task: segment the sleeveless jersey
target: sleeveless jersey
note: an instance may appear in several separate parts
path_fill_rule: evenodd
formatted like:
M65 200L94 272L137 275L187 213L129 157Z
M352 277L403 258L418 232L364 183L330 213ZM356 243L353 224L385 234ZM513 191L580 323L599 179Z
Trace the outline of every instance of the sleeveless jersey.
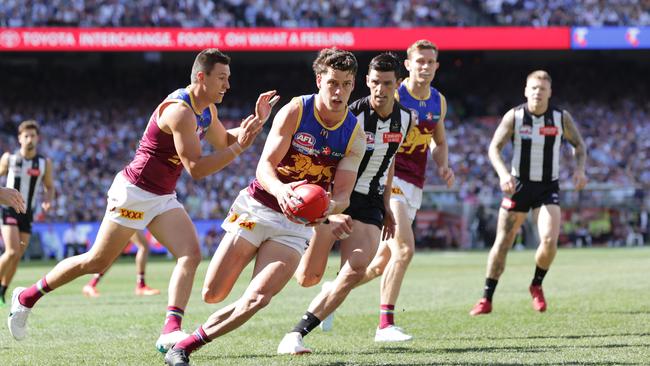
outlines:
M350 105L351 112L356 116L359 123L364 129L366 137L366 151L359 167L354 191L363 194L375 197L383 195L388 170L397 150L405 139L411 123L411 111L395 100L392 113L384 120L373 110L369 96L358 100Z
M559 165L561 140L563 135L562 111L552 106L548 107L547 111L542 115L537 116L529 112L526 103L514 108L515 125L512 138L513 146L513 154L511 166L511 174L521 180L548 183L559 179Z
M411 131L398 151L396 158L395 176L420 188L424 186L429 149L432 139L434 130L441 116L446 110L446 103L444 97L434 88L430 86L430 94L428 98L422 99L418 99L411 95L407 88L407 79L402 82L397 91L396 96L399 102L406 107L418 112L418 121L416 125Z
M305 180L309 183L316 184L327 190L334 178L338 163L348 152L359 129L356 117L348 110L344 118L333 127L327 127L320 119L315 108L315 102L316 94L295 97L293 101L301 106L297 125L291 140L290 148L279 164L276 169L279 180L286 183ZM264 189L256 178L248 187L249 194L259 202L276 211L281 212L281 209L275 197Z
M31 159L25 159L19 150L9 156L9 161L6 187L13 188L20 192L26 204L27 214L32 215L36 203L35 194L42 181L46 167L46 159L38 153Z
M196 134L202 139L213 120L216 121L216 108L213 104L201 111L196 110L192 95L186 89L178 89L172 93L156 108L149 121L146 129L137 149L134 159L124 168L123 173L128 181L142 189L155 194L161 195L173 193L183 168L181 161L177 154L172 134L166 133L159 128L157 123L161 113L161 108L171 103L183 103L192 109L196 118Z

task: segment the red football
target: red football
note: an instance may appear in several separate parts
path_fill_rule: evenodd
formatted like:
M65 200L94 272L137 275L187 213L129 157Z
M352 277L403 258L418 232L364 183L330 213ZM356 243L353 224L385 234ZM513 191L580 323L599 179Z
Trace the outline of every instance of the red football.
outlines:
M329 207L329 198L327 192L320 186L313 184L303 184L294 188L294 192L303 200L291 210L291 213L298 219L306 224L313 222L317 219L322 217Z

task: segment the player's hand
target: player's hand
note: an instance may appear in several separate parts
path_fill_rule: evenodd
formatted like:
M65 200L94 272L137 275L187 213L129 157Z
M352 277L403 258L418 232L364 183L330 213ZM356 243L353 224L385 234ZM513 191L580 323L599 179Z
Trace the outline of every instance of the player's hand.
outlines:
M337 239L342 240L348 238L352 231L352 226L353 224L351 216L344 214L338 214L329 216L330 226L332 233Z
M255 108L255 113L260 120L263 125L268 119L271 113L273 107L279 100L281 96L275 95L277 91L273 90L272 91L268 91L259 95Z
M584 172L580 171L576 171L573 176L572 179L574 186L576 190L582 190L586 185L588 180Z
M253 115L249 115L246 119L243 120L240 126L240 130L237 139L237 143L244 149L248 148L253 142L256 136L258 135L262 128L262 122L257 117Z
M307 182L305 179L301 181L288 183L286 184L278 184L276 188L271 192L276 198L284 215L292 222L300 224L305 224L301 221L292 214L291 210L295 209L295 206L302 201L299 195L295 193L294 188Z
M386 208L383 222L382 239L384 241L392 238L395 236L396 228L396 221L393 214L392 209L387 205Z
M0 187L0 204L3 204L12 207L16 212L21 213L26 213L26 208L24 200L20 192L15 189L11 188Z
M455 181L455 176L451 168L447 167L439 167L438 170L438 174L441 179L445 182L448 188L452 187Z
M516 189L516 185L514 177L510 174L508 174L500 178L500 187L502 191L506 194L510 195L514 194Z
M45 213L46 213L50 210L52 206L52 202L49 200L44 200L41 205L42 208Z

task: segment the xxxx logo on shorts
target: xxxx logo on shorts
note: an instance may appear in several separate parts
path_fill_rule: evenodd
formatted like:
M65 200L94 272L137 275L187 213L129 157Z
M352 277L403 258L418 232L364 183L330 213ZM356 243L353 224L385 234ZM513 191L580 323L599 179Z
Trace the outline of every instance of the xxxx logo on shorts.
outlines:
M393 187L392 186L391 191L392 194L396 194L403 195L403 191L398 187Z
M144 216L144 212L131 210L123 208L120 208L120 217L123 217L130 220L142 220Z
M243 221L239 223L239 227L251 231L255 228L256 224L255 222L247 221Z

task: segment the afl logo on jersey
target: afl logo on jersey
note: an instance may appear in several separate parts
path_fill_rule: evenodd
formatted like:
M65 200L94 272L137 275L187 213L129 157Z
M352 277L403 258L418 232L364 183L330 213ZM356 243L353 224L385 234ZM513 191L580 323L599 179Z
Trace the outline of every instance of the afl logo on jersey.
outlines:
M521 139L531 139L532 137L532 127L527 125L524 125L520 127L519 132Z
M306 148L313 148L316 142L315 137L308 133L302 132L301 132L294 137L294 143Z
M27 170L27 174L30 176L38 176L40 175L40 171L37 167L36 169L32 168Z
M375 138L374 134L371 132L365 132L366 136L366 150L369 151L374 150Z

